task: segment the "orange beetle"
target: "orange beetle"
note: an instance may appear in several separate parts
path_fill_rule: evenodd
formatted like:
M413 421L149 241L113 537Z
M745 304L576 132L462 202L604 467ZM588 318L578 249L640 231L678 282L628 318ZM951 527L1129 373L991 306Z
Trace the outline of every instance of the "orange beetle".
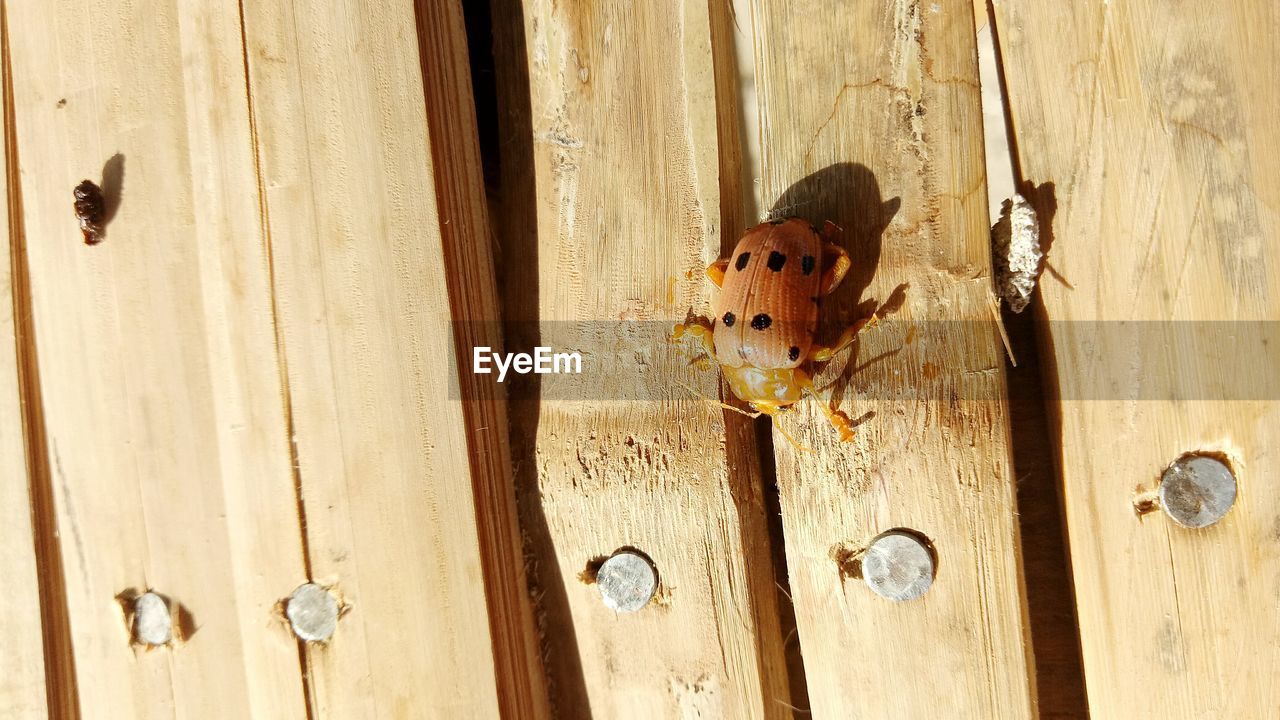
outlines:
M720 365L735 395L771 418L800 400L807 391L820 401L822 409L844 442L853 438L853 428L848 418L821 400L805 367L812 362L825 362L850 343L860 329L876 320L874 314L850 326L831 348L814 343L820 301L840 284L852 264L846 251L833 241L840 229L828 221L821 232L803 219L794 217L766 222L747 230L730 255L707 266L706 275L720 290L713 320L675 326L673 337L693 336Z

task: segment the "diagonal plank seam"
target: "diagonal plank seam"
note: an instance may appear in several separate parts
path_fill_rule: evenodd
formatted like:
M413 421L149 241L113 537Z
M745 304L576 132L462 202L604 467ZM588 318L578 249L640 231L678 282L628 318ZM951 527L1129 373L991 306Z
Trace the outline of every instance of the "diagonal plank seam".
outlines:
M298 521L304 574L309 583L312 579L312 567L300 465L295 437L295 422L290 389L286 351L279 315L275 267L267 201L263 178L256 113L254 105L249 66L247 33L245 27L244 2L238 3L240 37L250 145L253 159L257 198L269 287L272 325L280 384L280 390ZM316 718L314 683L305 641L298 637L297 644L299 666L307 720Z

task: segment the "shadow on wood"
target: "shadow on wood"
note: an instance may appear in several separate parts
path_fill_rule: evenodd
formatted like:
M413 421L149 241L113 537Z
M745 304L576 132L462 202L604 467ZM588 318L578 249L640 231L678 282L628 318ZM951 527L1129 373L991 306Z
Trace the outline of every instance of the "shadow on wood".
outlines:
M481 133L482 153L491 198L495 268L503 299L504 338L507 352L530 352L542 343L538 319L539 297L539 247L537 231L537 205L528 67L517 61L504 66L499 92L492 49L500 47L503 58L527 58L523 13L518 0L494 0L491 6L492 18L475 18L485 3L465 3L471 34L492 28L492 46L476 41L486 39L472 34L473 63L478 56L489 71L477 70L472 74L478 108L497 108L496 130ZM539 554L537 548L554 548L554 542L540 498L536 453L541 404L541 375L530 374L514 377L508 392L508 417L512 463L529 590L533 603L553 717L589 716L589 701L564 576L555 562L555 553Z

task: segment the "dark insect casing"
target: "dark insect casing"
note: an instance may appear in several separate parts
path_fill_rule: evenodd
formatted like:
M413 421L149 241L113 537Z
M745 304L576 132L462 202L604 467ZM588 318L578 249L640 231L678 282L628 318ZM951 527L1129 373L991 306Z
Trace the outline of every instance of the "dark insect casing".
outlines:
M85 244L94 245L101 241L103 230L103 222L105 215L105 201L100 187L90 180L86 179L76 186L73 191L74 199L74 208L76 216L79 221Z

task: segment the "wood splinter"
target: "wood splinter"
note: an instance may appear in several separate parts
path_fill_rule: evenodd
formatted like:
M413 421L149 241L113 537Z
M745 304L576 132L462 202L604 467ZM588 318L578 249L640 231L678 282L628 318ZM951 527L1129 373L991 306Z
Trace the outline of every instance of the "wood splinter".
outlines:
M74 205L76 216L79 221L85 244L90 246L98 244L103 238L105 214L105 202L101 188L90 180L86 179L76 186L73 192L75 200Z

